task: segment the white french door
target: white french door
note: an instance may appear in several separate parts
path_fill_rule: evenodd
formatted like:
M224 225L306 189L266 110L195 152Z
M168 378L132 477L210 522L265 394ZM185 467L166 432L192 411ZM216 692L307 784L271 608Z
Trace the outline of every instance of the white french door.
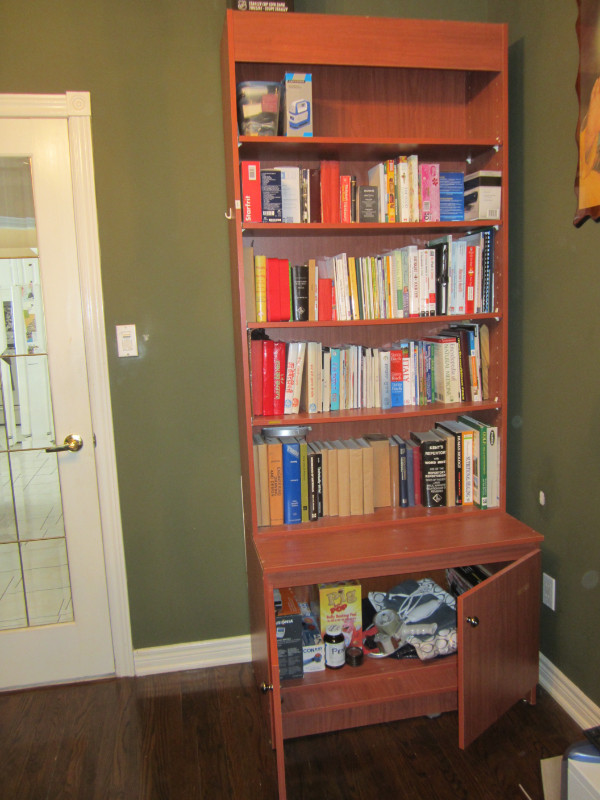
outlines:
M102 676L115 672L96 465L88 383L70 155L68 120L63 118L33 119L0 118L0 343L1 414L0 427L0 689Z

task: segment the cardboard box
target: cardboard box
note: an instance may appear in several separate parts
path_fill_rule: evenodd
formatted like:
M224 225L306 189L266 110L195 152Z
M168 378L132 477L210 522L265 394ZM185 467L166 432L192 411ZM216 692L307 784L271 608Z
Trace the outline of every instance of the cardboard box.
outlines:
M288 588L280 588L281 607L276 613L275 620L280 680L303 677L302 623L302 615L292 589Z
M464 220L496 220L500 219L501 199L501 171L479 171L465 176L464 187Z
M318 611L320 632L323 637L328 626L333 623L341 623L346 647L354 645L362 648L362 620L361 587L359 581L349 581L323 584L319 584L313 591L313 597L311 603L313 612Z
M286 73L284 83L284 135L289 136L311 137L313 133L312 78L312 74L300 73Z
M309 604L305 602L299 602L302 615L303 668L304 673L311 672L321 671L325 670L325 646L321 636L318 624L314 616L311 612Z

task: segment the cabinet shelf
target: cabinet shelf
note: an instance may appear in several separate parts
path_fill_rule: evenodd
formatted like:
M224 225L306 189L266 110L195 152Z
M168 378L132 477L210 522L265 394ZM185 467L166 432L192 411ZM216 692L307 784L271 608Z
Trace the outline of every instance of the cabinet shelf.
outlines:
M271 425L328 425L352 422L379 421L437 417L438 418L454 416L459 413L471 413L490 410L497 411L502 405L496 400L489 401L452 403L432 403L425 406L405 406L384 410L377 408L371 409L361 408L312 414L306 413L292 414L274 417L264 417L254 416L252 423L253 428L267 427Z
M492 320L499 322L502 318L502 314L499 310L494 312L463 315L417 317L352 320L335 320L275 322L247 322L247 330L268 329L287 329L352 328L380 326L396 326L419 325L433 323L438 324L449 324L464 321L481 321Z
M241 155L245 160L259 157L264 160L287 158L297 160L303 159L314 160L337 158L343 160L380 161L390 157L418 152L425 158L443 161L460 161L467 162L503 146L500 137L492 137L484 139L454 139L425 137L418 140L399 137L365 137L361 138L325 136L302 137L266 136L241 136L237 139Z
M243 225L243 233L255 233L261 236L278 236L282 234L319 235L329 236L333 234L355 235L376 234L402 234L411 233L428 235L446 231L466 232L502 226L502 219L496 220L448 221L409 223L274 223L252 223Z

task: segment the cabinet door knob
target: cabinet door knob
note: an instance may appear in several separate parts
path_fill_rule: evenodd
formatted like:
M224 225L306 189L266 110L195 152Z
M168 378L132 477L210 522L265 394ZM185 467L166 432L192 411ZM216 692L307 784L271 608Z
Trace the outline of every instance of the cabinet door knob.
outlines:
M477 627L479 624L479 619L476 615L472 617L467 617L466 620L472 627Z
M273 684L267 684L266 682L262 682L260 689L263 694L265 694L270 691L273 691Z

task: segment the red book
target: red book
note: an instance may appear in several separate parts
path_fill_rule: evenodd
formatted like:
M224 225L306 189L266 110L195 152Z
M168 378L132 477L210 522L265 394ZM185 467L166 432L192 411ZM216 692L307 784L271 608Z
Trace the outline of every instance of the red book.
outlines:
M241 168L242 198L242 219L244 223L249 223L262 222L261 186L260 181L260 162L241 161Z
M318 321L324 320L325 321L332 320L332 288L333 280L326 278L319 278L318 285L319 285L318 294Z
M250 344L251 366L251 388L252 412L254 416L259 416L263 414L263 391L262 387L263 377L263 340L252 339Z
M273 415L284 415L285 388L286 370L286 346L284 342L274 342L273 353Z
M471 314L475 313L475 285L476 263L477 248L472 245L468 245L466 249L466 282L465 291L466 295L465 314Z
M421 460L422 456L420 447L416 443L413 449L413 475L414 483L415 505L422 505L422 497L421 474L422 469Z
M279 293L280 315L276 321L288 321L292 320L291 305L290 262L286 259L278 259L279 263Z
M335 161L321 161L321 219L323 223L340 223L340 181L339 162Z
M263 350L262 392L263 402L263 416L274 415L274 342L270 340L262 340Z
M351 212L351 175L342 175L340 178L340 221L343 223L348 223L352 221Z
M279 259L273 258L266 258L266 285L267 307L267 321L281 321L280 312L280 274Z

